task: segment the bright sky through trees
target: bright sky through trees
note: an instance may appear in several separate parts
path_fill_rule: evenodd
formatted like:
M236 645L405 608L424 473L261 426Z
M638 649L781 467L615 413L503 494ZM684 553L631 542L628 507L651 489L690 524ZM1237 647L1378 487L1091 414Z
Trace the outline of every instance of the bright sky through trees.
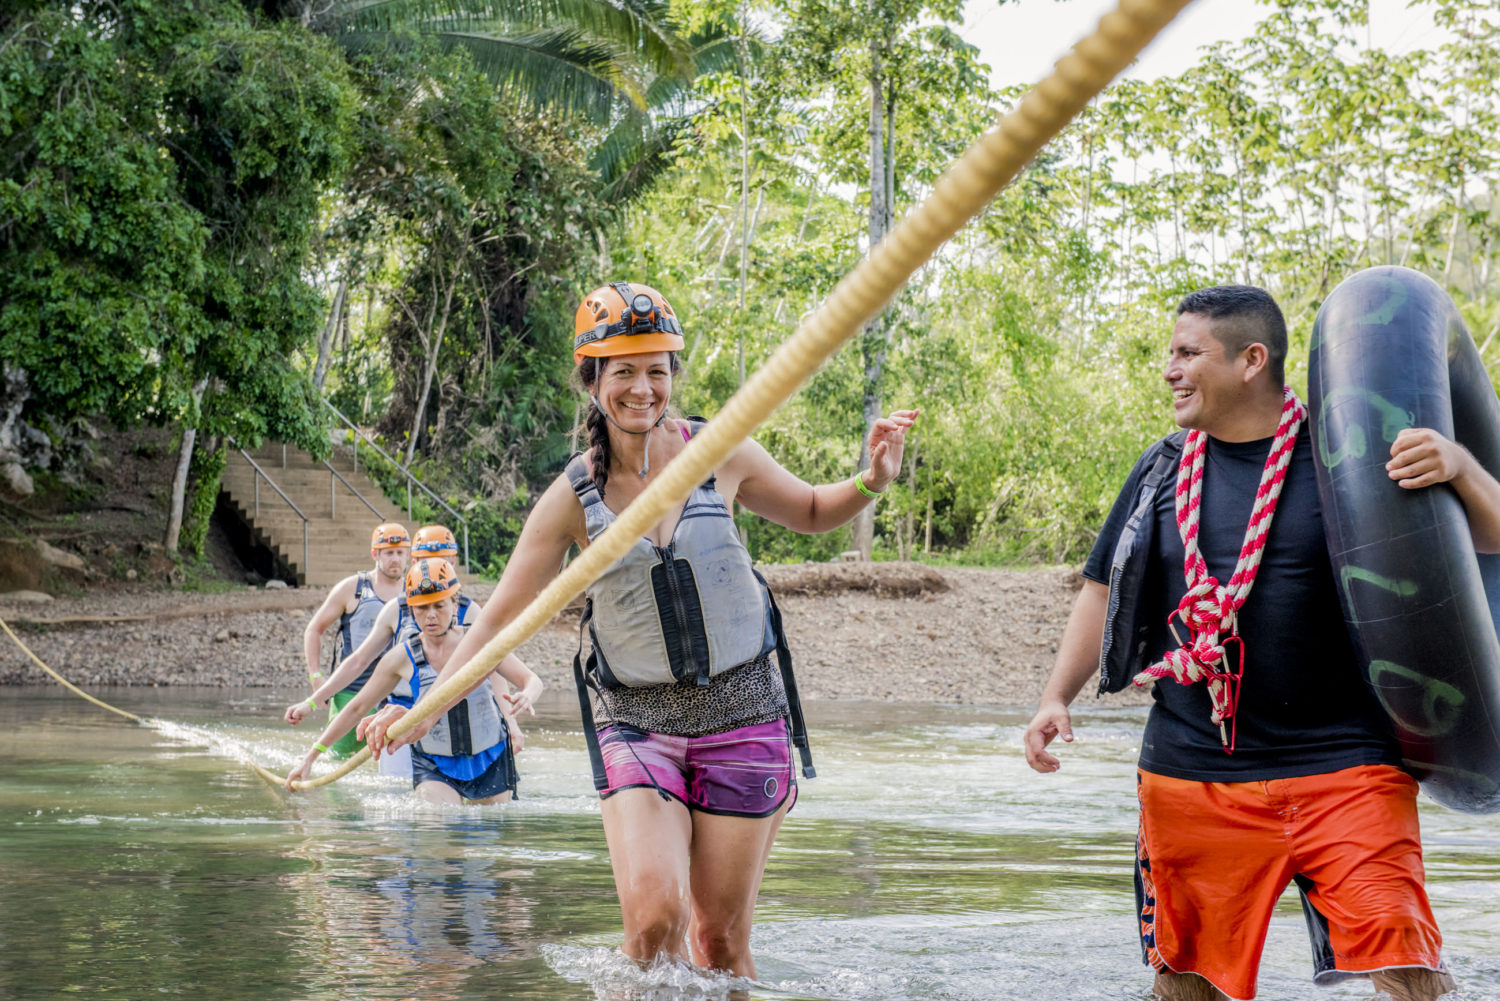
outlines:
M962 37L979 48L981 60L991 66L991 83L997 87L1035 83L1049 71L1054 62L1095 25L1101 16L1115 6L1117 0L1015 0L1002 4L995 0L970 0L965 4ZM1127 76L1145 80L1180 73L1196 62L1198 49L1215 41L1245 38L1268 12L1266 5L1248 0L1195 0L1155 41ZM1442 44L1443 32L1434 22L1427 6L1408 7L1409 0L1370 0L1370 43L1393 54Z

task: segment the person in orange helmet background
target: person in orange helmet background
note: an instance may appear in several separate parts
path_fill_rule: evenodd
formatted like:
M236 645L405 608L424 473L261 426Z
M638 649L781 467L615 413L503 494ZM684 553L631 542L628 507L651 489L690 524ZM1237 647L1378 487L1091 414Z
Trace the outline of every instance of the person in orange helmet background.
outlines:
M371 631L384 605L399 596L413 542L405 527L389 521L372 530L370 551L374 564L372 570L360 571L343 579L332 588L305 628L303 639L309 681L315 692L323 687L322 642L324 633L337 622L338 631L333 663L337 664L362 644ZM369 671L353 672L328 694L330 719L349 701L368 679ZM363 743L350 735L332 746L331 751L336 757L348 756L363 747Z

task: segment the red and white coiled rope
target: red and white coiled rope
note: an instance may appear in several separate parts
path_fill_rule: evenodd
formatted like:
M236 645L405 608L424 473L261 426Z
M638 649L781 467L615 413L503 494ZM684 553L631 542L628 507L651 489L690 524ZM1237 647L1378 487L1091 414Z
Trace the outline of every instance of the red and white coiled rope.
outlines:
M1219 726L1223 745L1232 754L1234 743L1232 731L1226 734L1226 720L1232 728L1243 671L1243 643L1237 633L1237 617L1254 583L1300 427L1306 416L1305 408L1290 387L1284 388L1281 418L1263 472L1235 571L1225 586L1210 574L1198 545L1202 483L1208 436L1196 429L1187 436L1179 468L1175 498L1177 526L1185 549L1184 570L1187 592L1173 613L1190 632L1189 640L1135 676L1134 685L1143 686L1167 676L1185 685L1206 679L1212 704L1211 721ZM1239 643L1239 667L1232 673L1225 662L1226 645Z

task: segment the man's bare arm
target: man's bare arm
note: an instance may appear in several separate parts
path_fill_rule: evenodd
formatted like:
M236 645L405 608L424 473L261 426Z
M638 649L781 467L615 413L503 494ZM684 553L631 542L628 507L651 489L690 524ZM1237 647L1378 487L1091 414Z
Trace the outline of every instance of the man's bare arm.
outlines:
M1036 714L1025 732L1024 741L1027 763L1039 772L1053 772L1060 767L1060 761L1045 749L1058 736L1069 743L1073 738L1069 705L1098 669L1108 598L1108 586L1086 579L1076 599L1064 632L1052 672L1047 682Z

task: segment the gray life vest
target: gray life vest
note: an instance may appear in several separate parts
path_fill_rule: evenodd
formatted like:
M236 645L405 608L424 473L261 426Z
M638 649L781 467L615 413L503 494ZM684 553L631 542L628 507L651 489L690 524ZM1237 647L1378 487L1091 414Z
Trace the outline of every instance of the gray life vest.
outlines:
M644 538L637 540L627 554L603 573L587 590L590 637L595 655L592 666L598 682L605 688L634 687L690 680L705 686L710 678L776 649L767 598L712 475L689 496L673 534L666 546L657 546ZM593 482L581 453L570 461L565 472L584 509L588 536L592 540L617 520Z
M1149 665L1148 646L1153 624L1153 609L1146 607L1160 586L1152 574L1156 524L1154 509L1162 481L1176 473L1187 431L1179 431L1158 442L1143 456L1152 463L1134 498L1131 513L1116 542L1111 561L1106 617L1100 653L1100 695L1121 691L1130 685L1135 676Z
M508 731L488 678L477 688L439 718L429 733L418 741L416 746L425 754L450 757L473 755L502 743L508 738ZM390 697L392 702L409 708L436 685L438 672L431 665L419 636L408 636L402 643L413 669L410 680L400 684Z
M339 647L333 661L334 666L353 653L369 635L384 604L374 589L372 577L370 571L362 571L356 574L355 609L342 613L339 625ZM369 681L379 657L342 691L351 693L357 692Z
M667 683L690 678L706 686L711 676L774 650L788 703L791 741L798 751L805 778L815 777L810 745L780 611L765 579L754 569L712 476L689 496L668 547L655 547L644 538L590 587L580 622L579 650L573 661L575 684L595 789L603 792L609 785L591 709L589 690L625 685L616 673L620 664L606 662L606 653L594 624L595 602L607 599L642 610L625 620L625 628L639 635L635 646L624 648L638 656L658 658L644 663L654 679L636 684ZM764 615L759 642L751 642L750 630L737 630L738 649L727 652L698 637L708 629L702 603L705 593L716 604L738 602L737 610ZM592 540L617 518L605 505L580 453L570 460L565 472L584 509L588 536ZM582 648L583 628L589 629L593 647L585 665ZM694 433L707 422L699 418L688 419ZM678 628L679 607L689 628ZM680 659L675 665L670 657L674 642ZM652 784L665 801L668 796L652 778ZM709 586L700 588L700 573ZM686 660L694 652L699 659Z

